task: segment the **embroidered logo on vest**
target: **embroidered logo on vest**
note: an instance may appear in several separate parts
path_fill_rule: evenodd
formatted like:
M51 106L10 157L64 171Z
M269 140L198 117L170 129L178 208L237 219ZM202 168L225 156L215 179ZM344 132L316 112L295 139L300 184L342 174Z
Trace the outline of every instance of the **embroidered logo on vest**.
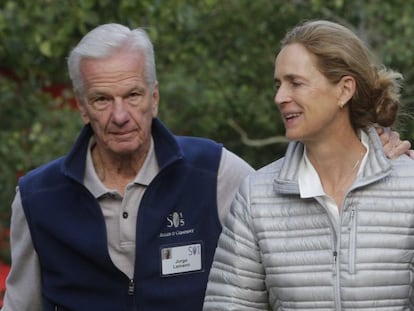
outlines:
M175 212L167 216L167 227L170 228L174 227L176 228L181 227L185 225L185 221L182 212Z
M177 236L189 234L193 234L195 230L192 228L181 230L179 229L183 227L184 227L186 223L182 212L175 211L167 216L166 221L166 225L165 232L160 232L159 238L160 237L161 238ZM173 231L170 230L172 229Z

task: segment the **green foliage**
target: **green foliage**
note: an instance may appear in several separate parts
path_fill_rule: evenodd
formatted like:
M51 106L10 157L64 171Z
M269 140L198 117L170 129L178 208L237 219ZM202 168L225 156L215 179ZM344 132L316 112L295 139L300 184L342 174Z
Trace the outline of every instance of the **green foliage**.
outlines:
M325 18L344 23L353 28L371 45L378 56L388 66L402 72L406 78L403 102L410 108L414 100L413 42L411 38L414 30L414 2L399 0L386 3L381 2L353 0L311 1L251 0L139 0L84 0L64 1L42 0L4 0L0 6L0 91L0 159L0 220L4 219L3 226L7 226L12 198L18 177L34 167L66 153L75 139L81 123L77 113L67 102L71 95L66 66L66 58L72 46L89 30L101 23L118 22L133 27L145 27L154 43L161 94L160 118L177 134L204 136L216 139L258 168L284 154L285 143L265 145L260 147L248 145L241 135L244 130L249 139L261 139L278 135L283 137L283 126L273 102L273 65L279 42L288 28L304 19ZM56 85L69 87L59 97L44 91L49 88L54 89ZM414 139L413 122L406 122L403 137Z

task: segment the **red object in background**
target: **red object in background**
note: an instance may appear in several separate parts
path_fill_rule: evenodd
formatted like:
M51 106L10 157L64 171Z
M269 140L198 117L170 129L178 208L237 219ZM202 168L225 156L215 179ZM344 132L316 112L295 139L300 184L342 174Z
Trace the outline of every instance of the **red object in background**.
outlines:
M76 101L72 94L72 90L71 90L70 86L66 85L62 83L57 83L52 85L43 87L43 92L50 94L54 98L60 97L64 100L62 104L69 104L71 108L77 109ZM23 79L19 78L13 71L7 68L0 67L0 76L2 76L12 80L16 82L16 83L20 83Z
M77 107L76 101L74 97L70 97L69 99L66 93L72 92L70 88L64 84L54 84L54 85L43 87L43 91L46 93L50 94L53 98L57 98L60 97L64 99L64 104L67 103L73 108L76 109Z
M3 298L5 293L6 287L6 279L8 274L10 270L10 265L5 263L4 262L0 260L0 307L2 307L3 303ZM5 250L10 248L9 239L10 241L10 229L8 228L4 228L0 229L0 248L1 250Z
M6 288L6 278L10 270L10 266L9 265L2 262L0 262L0 308L3 304L3 299Z
M15 73L11 70L6 68L1 68L0 66L0 75L5 77L9 79L11 79L17 82L19 81L19 79Z
M71 90L69 87L63 84L57 84L50 86L42 88L44 92L50 94L54 99L59 97L64 98L63 105L69 104L72 109L77 109L77 106L75 98L71 96L66 96L68 95L64 93L70 94ZM8 274L10 270L10 265L0 261L0 307L4 306L3 305L3 298L5 293L6 287L6 279ZM0 230L0 248L9 248L9 243L8 245L9 237L9 229L5 230ZM17 83L21 80L10 70L5 68L0 68L0 75L16 81ZM24 173L20 172L16 172L16 178L18 179Z

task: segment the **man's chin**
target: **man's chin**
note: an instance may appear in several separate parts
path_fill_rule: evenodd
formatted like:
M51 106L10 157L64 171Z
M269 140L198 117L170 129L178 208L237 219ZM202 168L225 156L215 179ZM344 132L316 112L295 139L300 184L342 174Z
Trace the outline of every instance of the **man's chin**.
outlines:
M121 156L129 156L140 153L143 146L142 144L127 142L120 143L118 142L119 143L109 145L109 149L115 154Z

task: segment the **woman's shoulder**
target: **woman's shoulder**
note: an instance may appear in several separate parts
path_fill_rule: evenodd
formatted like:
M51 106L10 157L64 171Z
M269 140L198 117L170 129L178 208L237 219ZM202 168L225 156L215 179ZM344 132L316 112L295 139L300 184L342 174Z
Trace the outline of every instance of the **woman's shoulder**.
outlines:
M390 160L391 166L392 164L393 171L397 172L399 175L406 176L414 176L414 159L410 158L408 155L404 154L393 160Z
M278 176L284 161L285 157L283 157L260 168L253 173L248 176L248 184L252 185L255 184L260 184L273 183L276 177Z
M256 174L265 174L279 172L285 159L285 157L283 157L270 163L260 168L256 171Z

